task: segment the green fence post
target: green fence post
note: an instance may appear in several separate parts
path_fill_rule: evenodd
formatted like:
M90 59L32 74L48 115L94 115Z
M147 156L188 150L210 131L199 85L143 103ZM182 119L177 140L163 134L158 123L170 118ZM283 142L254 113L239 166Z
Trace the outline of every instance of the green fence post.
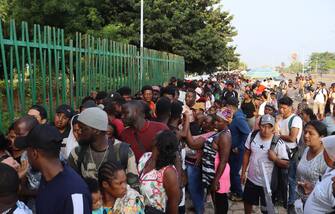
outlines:
M11 121L13 120L12 111L12 100L10 94L10 88L8 85L8 79L6 55L4 43L3 39L2 22L0 19L0 44L1 54L3 66L3 70L5 81L6 94L7 100L7 111L9 111L9 121ZM0 116L1 116L0 121L0 128L3 129L3 125L2 120L3 119L2 112L4 112L4 109L1 109ZM2 97L1 98L2 100Z
M53 86L55 83L56 87L56 106L60 105L59 104L58 99L59 101L58 86L58 79L57 70L55 79L53 79L52 64L52 48L54 48L54 50L56 50L56 46L54 42L54 46L52 47L52 40L51 31L51 27L47 27L47 47L48 63L49 83L49 96L48 94L49 100L49 106L50 118L52 118L53 110L54 109L53 102ZM56 56L57 54L55 53L55 67L56 71L58 66L57 67ZM53 35L55 36L55 32Z
M66 73L65 58L64 40L64 30L62 29L60 30L61 36L60 41L61 39L61 55L62 71L62 102L63 104L66 103L66 98L67 94L66 92L67 86L66 81L67 77Z
M73 44L73 40L70 40L69 43L70 50L69 59L69 91L70 105L72 108L72 109L76 108L74 106L74 101L73 82L74 81L73 74ZM64 60L65 62L65 59Z

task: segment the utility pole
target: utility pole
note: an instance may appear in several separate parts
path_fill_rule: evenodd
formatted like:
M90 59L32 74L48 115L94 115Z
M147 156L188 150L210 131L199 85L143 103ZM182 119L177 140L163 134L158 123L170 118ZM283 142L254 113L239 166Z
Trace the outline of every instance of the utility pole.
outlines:
M141 15L140 38L140 81L140 88L142 88L143 76L143 58L144 46L143 48L144 30L144 0L141 0Z

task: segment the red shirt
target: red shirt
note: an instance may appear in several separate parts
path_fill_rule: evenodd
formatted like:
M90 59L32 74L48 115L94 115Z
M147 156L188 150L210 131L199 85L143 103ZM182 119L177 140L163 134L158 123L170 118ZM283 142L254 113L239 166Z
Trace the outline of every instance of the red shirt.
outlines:
M267 88L263 85L259 85L259 86L256 92L258 94L262 94L262 92Z
M135 137L135 132L134 128L130 127L127 128L122 132L121 137L122 141L123 141L131 145L131 148L134 152L137 163L141 157L145 152L151 152L154 140L158 132L169 129L165 124L158 122L150 121L146 121L142 129L136 133L140 142L137 141ZM143 144L144 149L139 145Z
M122 120L116 118L112 120L111 123L111 124L115 126L116 130L116 132L119 139L122 133L125 128L123 123Z

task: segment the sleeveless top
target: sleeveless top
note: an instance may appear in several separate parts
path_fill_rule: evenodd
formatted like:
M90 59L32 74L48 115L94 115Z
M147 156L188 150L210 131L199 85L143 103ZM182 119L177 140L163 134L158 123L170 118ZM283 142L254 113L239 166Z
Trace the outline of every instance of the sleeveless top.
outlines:
M210 187L213 181L216 171L217 166L214 166L217 164L218 166L219 162L219 153L213 148L213 144L218 137L222 134L231 136L230 130L227 128L220 132L213 135L206 140L204 144L202 160L202 181L205 188L206 188ZM227 163L225 170L225 171L229 171L229 167ZM224 172L221 177L227 174L227 172Z
M167 199L168 199L163 184L163 179L165 170L169 168L174 168L172 169L176 170L174 166L168 166L164 167L159 170L154 169L144 174L142 172L144 168L146 163L150 158L152 153L148 152L143 155L140 159L138 165L138 171L140 175L140 191L141 193L144 197L144 202L146 206L150 206L162 211L165 212Z

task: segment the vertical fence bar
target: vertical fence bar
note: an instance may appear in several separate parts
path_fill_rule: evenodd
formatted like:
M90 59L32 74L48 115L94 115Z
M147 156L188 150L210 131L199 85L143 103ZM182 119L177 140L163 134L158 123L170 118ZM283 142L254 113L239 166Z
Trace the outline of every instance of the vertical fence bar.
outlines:
M89 55L88 38L89 40L88 35L84 35L84 46L85 50L84 55L85 55L84 60L84 71L82 75L83 75L83 80L82 80L83 85L82 92L81 96L86 96L87 94L88 79L87 78L89 62Z
M62 71L62 103L65 104L66 102L66 91L67 87L66 82L67 77L66 75L65 58L64 40L64 30L62 29L60 30L61 38L60 36L61 44L61 55Z
M76 41L75 46L75 57L76 55L75 62L75 72L76 72L75 76L75 80L76 98L75 100L76 104L76 108L80 107L79 106L80 100L80 90L79 92L80 86L80 81L81 81L79 73L80 65L80 58L79 41L79 35L77 31L75 37Z
M110 86L108 85L109 73L109 48L108 50L109 46L109 41L106 39L104 39L104 46L103 44L104 50L104 79L105 91L110 91Z
M60 97L59 92L59 81L58 83L59 77L59 63L57 45L58 44L57 39L57 30L54 26L52 29L53 37L53 41L54 59L55 77L54 82L56 93L56 106L60 105L59 104ZM53 81L51 78L50 81ZM51 36L50 34L50 38L51 40ZM51 66L51 65L52 64L48 65Z
M57 79L54 80L53 78L52 65L52 38L51 27L48 27L47 30L47 46L48 64L49 82L49 96L48 94L49 100L49 104L50 116L52 119L52 113L54 108L53 105L53 82L55 82L56 88L57 91ZM56 107L58 104L58 99L56 96ZM56 92L56 93L58 97L58 92ZM55 64L56 66L56 62L55 60ZM54 47L55 49L55 44Z
M9 122L11 122L13 118L11 113L12 101L11 97L10 96L10 88L8 84L8 76L7 65L5 48L3 40L3 33L2 26L2 22L0 19L0 41L1 57L3 65L3 69L5 85L6 90L7 104L7 111L9 111L9 115L8 118ZM3 117L4 119L2 112L4 112L4 109L1 109L0 116L0 128L3 129ZM2 103L2 95L0 98Z
M36 88L36 74L38 70L37 65L37 52L36 54L37 48L33 48L33 65L34 69L33 69L32 84L32 94L33 104L36 104L37 102L37 98L38 94ZM37 27L38 26L34 25L34 29L33 42L35 46L37 43ZM39 70L40 72L40 69Z
M118 88L117 83L117 79L116 64L116 45L114 41L112 43L112 51L113 55L112 59L113 67L113 82L112 80L113 88L116 90Z
M19 51L21 48L21 63L19 62L21 68L21 94L20 99L21 97L20 104L21 102L20 108L21 116L23 116L26 112L26 104L31 104L25 102L30 102L30 100L28 99L24 99L26 98L25 93L25 83L25 75L27 67L25 61L25 47L18 47L18 51L17 55L19 55ZM24 42L25 42L24 25L23 21L22 23L21 21L21 41Z
M74 100L73 81L74 81L73 74L73 40L70 40L69 45L70 49L69 58L69 93L70 105L74 110ZM65 62L65 59L64 60Z
M32 66L31 57L30 43L29 40L28 26L27 22L24 22L23 29L23 33L25 33L26 44L25 42L25 44L27 48L27 52L28 68L27 67L28 71L29 77L30 92L32 104L35 104L36 102L36 97L33 91L32 92L33 86L32 88L33 82L33 78L32 76L35 70L34 66Z
M9 111L10 121L13 122L15 115L15 107L14 102L15 104L14 95L14 61L13 52L14 50L13 46L10 46L10 90L11 106L9 107ZM13 43L14 40L13 35L13 26L11 22L10 27L10 39Z
M37 25L38 43L40 59L40 66L42 77L42 99L43 105L46 109L46 81L45 68L43 59L44 59L43 55L42 44L41 32L40 25ZM51 115L48 116L51 117Z
M102 83L103 68L102 64L103 52L102 41L100 37L97 42L98 42L98 51L99 51L97 63L98 64L97 69L96 75L98 75L99 83L98 85L100 86L99 89L99 91L103 91L104 89L104 87Z
M15 56L16 66L17 75L18 79L19 103L19 112L21 112L22 114L24 107L24 88L23 83L24 85L24 79L22 79L23 75L21 74L23 73L21 69L19 54L18 42L17 40L15 23L13 19L11 22L12 26L13 39Z
M121 56L119 48L119 43L117 42L115 43L116 47L115 45L116 61L116 77L117 85L116 83L117 88L118 88L122 87L120 73L121 73L120 70L120 58Z
M82 80L83 76L82 78L83 73L82 66L83 68L82 58L82 54L84 51L82 49L82 36L80 32L79 37L79 50L80 48L79 55L79 86L80 86L79 90L80 94L80 98L83 97L83 91ZM85 59L85 52L84 54L84 61Z

